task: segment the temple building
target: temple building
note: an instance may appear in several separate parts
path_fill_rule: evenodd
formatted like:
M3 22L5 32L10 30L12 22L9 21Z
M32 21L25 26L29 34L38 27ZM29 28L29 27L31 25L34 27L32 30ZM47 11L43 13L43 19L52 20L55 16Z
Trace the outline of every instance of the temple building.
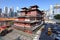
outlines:
M15 19L11 18L0 18L0 27L6 27L11 26L13 22L11 22Z
M41 27L42 24L43 26L44 18L44 12L39 10L38 8L40 8L36 5L32 6L31 6L28 8L25 7L21 9L23 10L20 11L20 16L17 17L15 21L14 19L14 28L18 29L24 32L26 32L32 34L33 33Z

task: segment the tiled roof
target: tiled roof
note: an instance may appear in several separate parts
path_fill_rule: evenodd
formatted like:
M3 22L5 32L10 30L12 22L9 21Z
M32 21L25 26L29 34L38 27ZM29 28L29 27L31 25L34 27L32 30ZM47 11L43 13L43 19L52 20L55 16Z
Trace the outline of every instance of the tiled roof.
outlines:
M15 18L0 18L0 21L6 21L15 20Z

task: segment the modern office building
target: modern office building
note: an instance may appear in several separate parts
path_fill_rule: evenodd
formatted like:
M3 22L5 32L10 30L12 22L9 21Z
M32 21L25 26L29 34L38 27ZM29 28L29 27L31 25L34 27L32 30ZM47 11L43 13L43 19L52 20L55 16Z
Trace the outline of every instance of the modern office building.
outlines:
M8 17L8 7L4 7L4 17Z
M1 18L2 11L1 7L0 10L0 16Z
M24 32L26 32L32 34L33 33L40 28L40 27L43 23L44 19L44 12L39 10L37 5L33 5L35 6L30 6L30 8L25 8L27 7L22 8L22 10L20 12L20 16L15 19L17 20L14 20L14 28L18 29Z
M16 12L17 14L15 15L20 16L20 12L19 7L16 8Z
M2 9L0 7L0 13L2 13Z
M51 19L52 18L53 20L54 16L54 15L59 14L60 14L60 5L58 4L54 4L56 5L50 5L49 13L48 13Z
M9 11L9 17L14 17L14 9L11 7Z
M5 12L7 15L8 11L8 7L5 7Z
M14 17L17 17L17 12L14 12Z

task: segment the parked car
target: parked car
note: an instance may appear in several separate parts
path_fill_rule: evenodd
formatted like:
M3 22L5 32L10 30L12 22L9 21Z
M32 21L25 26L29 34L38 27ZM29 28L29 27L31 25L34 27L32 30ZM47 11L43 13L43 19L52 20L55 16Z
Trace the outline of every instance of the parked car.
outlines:
M14 29L8 28L5 26L1 26L0 29L0 36L4 36L8 33L12 31Z
M60 40L60 35L59 35L54 39L56 40Z

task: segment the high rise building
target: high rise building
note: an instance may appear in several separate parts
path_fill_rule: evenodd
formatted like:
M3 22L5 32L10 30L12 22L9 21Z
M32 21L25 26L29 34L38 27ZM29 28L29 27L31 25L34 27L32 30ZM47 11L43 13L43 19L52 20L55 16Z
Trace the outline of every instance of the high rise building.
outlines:
M14 15L14 9L11 7L9 11L9 15L10 17L14 17L15 13Z
M5 13L4 17L8 17L8 7L4 7L4 15Z
M19 7L17 7L16 10L19 10Z
M51 12L48 13L50 17L50 20L52 18L53 20L54 16L55 15L60 13L60 5L58 4L54 4L56 5L50 5L50 10L49 11Z
M19 7L16 8L17 12L16 11L17 14L15 15L20 16L20 12Z
M0 10L0 16L1 18L2 11L1 7Z
M20 16L20 12L21 11L17 10L17 17Z
M5 14L9 13L8 12L8 7L5 7Z
M14 12L14 17L17 17L17 12Z
M2 13L2 9L0 7L0 13Z

